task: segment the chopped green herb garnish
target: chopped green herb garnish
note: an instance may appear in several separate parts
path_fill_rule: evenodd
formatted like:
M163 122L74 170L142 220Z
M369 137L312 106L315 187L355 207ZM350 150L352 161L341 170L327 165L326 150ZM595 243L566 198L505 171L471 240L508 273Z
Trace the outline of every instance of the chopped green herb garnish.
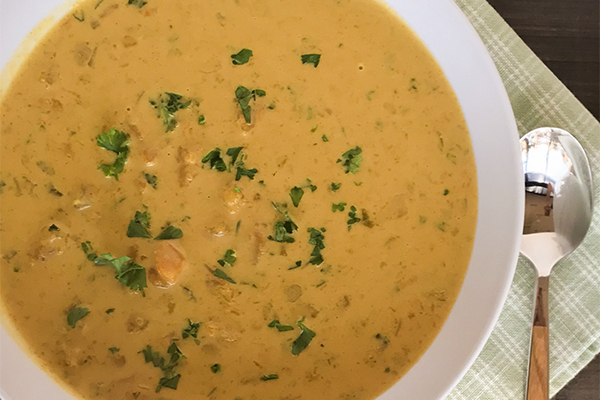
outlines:
M199 344L199 341L197 337L198 335L199 328L201 327L201 323L200 322L194 323L189 319L188 320L188 326L183 329L181 334L183 339L187 339L188 337L192 337L197 345Z
M279 376L276 374L267 374L269 375L264 375L260 377L261 381L267 381L279 379Z
M180 378L180 374L176 373L175 370L180 360L186 358L175 343L173 341L166 352L171 356L168 361L158 352L153 350L151 346L148 346L140 352L144 357L146 363L152 363L154 367L161 369L163 376L160 380L155 390L158 393L163 387L173 389L173 390L177 389L178 383Z
M127 256L123 256L115 259L109 252L96 257L93 261L96 266L110 266L115 269L116 272L115 277L121 284L128 287L132 290L138 290L142 291L147 286L146 279L146 272L145 268L133 262L131 258Z
M145 268L132 262L130 257L124 256L116 259L109 253L99 256L95 253L91 243L88 241L80 244L88 260L93 261L96 266L112 266L116 271L115 278L122 284L133 290L143 290L146 286L146 273Z
M419 223L424 224L427 222L427 217L422 215L420 215L419 218Z
M247 124L251 124L251 107L249 104L251 100L255 100L259 97L264 97L267 93L263 90L259 89L255 89L251 90L245 87L240 85L235 89L235 95L245 120Z
M310 192L315 192L317 190L317 186L313 184L311 180L307 178L308 188L312 191Z
M215 169L221 172L227 171L227 165L221 157L221 151L219 148L215 148L208 153L202 158L201 163L209 163L211 169Z
M345 209L345 206L348 204L344 202L341 202L337 204L333 203L331 208L332 210L332 212L341 211L342 213Z
M170 225L164 229L159 235L154 238L154 240L167 240L178 239L182 237L183 235L182 230L171 225Z
M178 124L177 120L175 118L175 112L190 107L191 101L178 94L169 92L163 92L155 100L151 99L149 102L157 111L157 116L163 119L163 124L167 133L174 130Z
M381 334L382 333L377 333L375 336L375 338L381 342L382 344L387 346L389 343L390 342L388 337Z
M144 176L146 181L152 188L157 189L157 186L158 180L157 176L152 174L146 173L144 173Z
M319 124L315 125L311 128L311 133L317 132L315 131L318 129L318 125Z
M449 194L449 190L447 189L445 189L443 193L444 196L447 196Z
M352 227L352 225L356 223L361 221L361 219L357 217L356 218L356 214L357 210L355 206L351 206L350 209L349 214L348 212L349 220L347 221L348 227L348 231L350 231Z
M211 366L210 368L212 372L216 374L220 372L221 370L221 365L217 363L212 365Z
M331 186L331 191L335 192L341 187L341 183L333 183L332 181Z
M67 317L67 321L68 325L72 328L75 328L77 322L89 314L89 309L84 307L75 307L68 313Z
M328 142L329 140L327 136L326 135L322 135L322 137L321 137L323 142Z
M246 64L253 55L253 54L252 50L245 48L241 50L236 54L232 54L231 57L233 65L241 65Z
M128 0L128 1L127 5L131 5L135 6L139 8L141 8L148 3L144 0Z
M130 222L127 231L127 236L132 238L136 237L147 238L152 238L152 235L148 231L150 228L150 221L151 217L149 213L145 212L136 211L134 218Z
M304 194L304 190L301 188L296 186L291 189L290 194L291 199L294 206L297 208Z
M274 230L274 235L269 235L268 238L270 240L282 243L294 243L295 239L291 235L293 232L293 230L287 228L284 222L278 221L274 225L275 232Z
M225 254L222 259L218 260L219 265L223 266L223 267L227 265L229 266L233 266L236 260L236 253L233 249L230 249L226 250Z
M301 58L302 64L312 64L315 68L319 65L321 56L320 54L303 54L305 55L301 55Z
M222 270L218 268L215 270L213 275L218 278L225 280L233 284L236 284L236 281L231 278Z
M446 230L446 223L444 222L440 222L437 226L438 230L439 230L443 232L447 231Z
M255 175L258 171L256 168L248 169L244 168L243 163L242 164L237 166L237 170L235 180L238 181L242 178L240 177L246 176L251 180L253 180Z
M302 261L299 260L295 262L294 266L293 266L287 269L290 270L296 269L302 266Z
M289 325L285 325L281 324L279 320L275 319L268 324L268 327L277 329L280 332L290 331L294 329L293 327Z
M284 218L284 222L278 221L275 224L275 233L273 236L269 234L268 239L273 241L287 243L294 243L295 239L290 235L299 228L293 221L289 215L285 203L277 203L271 202L276 211Z
M113 346L108 349L112 354L115 354L120 351L120 348L116 347Z
M74 18L75 19L80 22L84 22L85 20L85 15L83 10L76 10L72 15Z
M292 347L292 354L297 355L301 353L308 346L312 340L317 334L311 330L303 324L305 318L304 317L296 323L301 328L301 333L299 337L293 342Z
M205 125L206 121L205 117L204 115L200 115L198 118L198 124L201 125Z
M322 232L326 231L323 227L319 230L314 228L308 228L308 232L310 233L310 237L308 243L314 245L313 251L311 253L311 257L309 262L314 265L319 265L323 262L323 258L321 252L321 250L325 248L324 242L324 236Z
M110 308L105 311L106 314L110 314L114 312L115 310L115 308Z
M53 224L49 227L48 231L52 232L59 231L60 231L60 228L54 224Z
M243 148L244 147L232 147L234 148L228 148L226 154L231 157L230 165L234 165L236 162Z
M118 181L118 176L124 169L129 152L129 135L112 127L108 132L104 132L96 137L96 141L98 146L115 153L117 155L113 164L101 164L98 168L108 177L113 177Z
M341 158L337 160L337 163L341 163L344 168L346 173L350 173L354 174L358 172L362 159L362 149L357 146L342 154Z

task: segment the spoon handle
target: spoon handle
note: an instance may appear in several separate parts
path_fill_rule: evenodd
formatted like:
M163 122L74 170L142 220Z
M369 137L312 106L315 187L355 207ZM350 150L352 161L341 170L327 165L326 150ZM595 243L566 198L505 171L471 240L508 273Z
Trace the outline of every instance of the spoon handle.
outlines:
M527 393L526 400L548 400L549 396L549 348L548 298L549 276L540 276L538 279L538 284L536 292L533 327L532 333L528 374Z

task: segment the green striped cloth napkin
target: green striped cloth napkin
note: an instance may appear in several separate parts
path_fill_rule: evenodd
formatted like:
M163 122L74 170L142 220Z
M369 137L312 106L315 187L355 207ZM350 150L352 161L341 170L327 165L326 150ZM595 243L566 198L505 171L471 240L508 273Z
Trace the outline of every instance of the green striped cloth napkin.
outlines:
M551 276L549 300L550 314L550 391L552 397L573 378L600 350L600 124L527 46L485 0L455 0L474 26L488 49L500 73L512 104L521 136L534 128L549 126L563 128L576 136L586 150L595 180L594 217L590 231L581 247L557 265ZM521 256L509 295L496 327L480 355L462 380L446 399L448 400L505 399L514 400L524 399L534 293L536 277L532 267Z

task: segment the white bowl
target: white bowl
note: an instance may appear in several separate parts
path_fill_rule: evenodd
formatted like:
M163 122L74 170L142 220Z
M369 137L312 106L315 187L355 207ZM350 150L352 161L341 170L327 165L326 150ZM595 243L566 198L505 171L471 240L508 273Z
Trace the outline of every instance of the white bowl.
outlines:
M440 333L422 357L401 380L381 396L378 400L407 399L427 400L444 398L469 368L487 340L497 320L511 283L517 259L523 220L524 201L520 151L515 121L505 89L492 61L479 37L466 18L452 0L389 0L388 2L414 30L438 61L455 91L464 113L471 136L477 168L479 204L475 243L468 271L458 298ZM49 378L22 352L14 340L6 333L6 327L0 327L0 397L4 400L63 400L72 398ZM20 43L34 27L48 15L56 18L42 23L33 36L38 37L68 10L72 0L57 7L62 0L1 0L0 5L0 65L4 68ZM23 46L17 53L26 54L32 44ZM17 57L7 69L14 69L22 58Z

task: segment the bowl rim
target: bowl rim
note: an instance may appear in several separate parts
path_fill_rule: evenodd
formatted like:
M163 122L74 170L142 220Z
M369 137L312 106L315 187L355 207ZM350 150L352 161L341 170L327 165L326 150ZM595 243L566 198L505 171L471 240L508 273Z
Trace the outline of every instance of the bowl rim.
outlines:
M423 42L441 67L455 92L469 128L475 156L479 199L475 241L468 270L460 292L449 316L432 344L410 370L393 386L380 396L377 400L391 400L400 398L443 399L465 374L483 348L497 321L509 291L518 258L524 211L524 194L518 131L506 90L492 59L476 31L453 0L386 0L388 7L404 21ZM35 42L69 11L76 0L3 0L0 5L0 96L10 77L33 48ZM8 332L14 333L14 328L3 319L0 329L0 397L6 400L44 398L48 400L71 399L69 395L19 349L26 345L11 337ZM27 380L18 378L27 375Z

